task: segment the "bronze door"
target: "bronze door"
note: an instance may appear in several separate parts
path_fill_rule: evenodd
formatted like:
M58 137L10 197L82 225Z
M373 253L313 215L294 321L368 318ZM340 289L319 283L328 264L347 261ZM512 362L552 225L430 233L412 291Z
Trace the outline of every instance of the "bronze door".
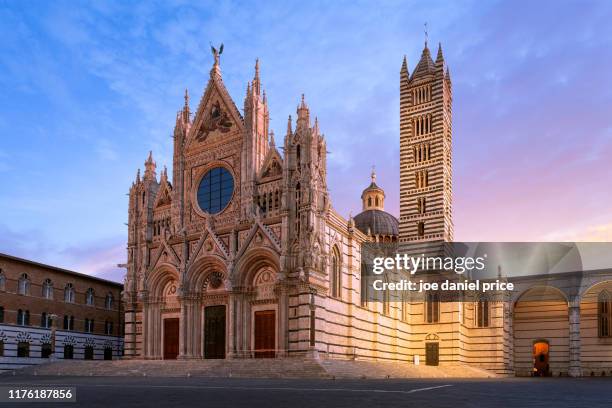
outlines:
M439 365L439 343L435 342L436 343L426 343L426 365L436 366Z
M259 311L255 312L255 330L254 334L255 342L255 358L275 358L275 310L268 310L266 311Z
M179 318L170 318L168 319L164 319L164 348L163 359L176 359L178 355L179 347Z
M225 358L225 353L226 347L225 343L226 333L226 308L223 304L219 306L210 306L205 308L204 348L204 357L207 359L221 359Z

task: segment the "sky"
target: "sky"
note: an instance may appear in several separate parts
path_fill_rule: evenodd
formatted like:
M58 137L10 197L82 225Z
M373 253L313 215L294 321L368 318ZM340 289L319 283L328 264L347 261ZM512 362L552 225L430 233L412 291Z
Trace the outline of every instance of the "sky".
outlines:
M194 110L206 85L212 63L210 44L225 43L221 63L223 80L237 105L242 108L247 82L252 79L256 57L260 59L262 81L268 97L272 130L284 136L288 114L294 114L302 92L328 143L328 183L334 207L345 216L361 212L360 193L368 184L372 164L376 166L379 185L386 190L386 210L398 216L399 204L399 72L404 54L412 71L425 44L424 22L433 53L440 41L453 82L453 211L456 241L612 241L612 1L370 1L199 2L195 1L0 1L0 252L6 253L110 279L121 281L125 272L116 266L126 259L128 189L151 149L159 168L172 165L172 134L176 112L182 107L184 89L189 89Z

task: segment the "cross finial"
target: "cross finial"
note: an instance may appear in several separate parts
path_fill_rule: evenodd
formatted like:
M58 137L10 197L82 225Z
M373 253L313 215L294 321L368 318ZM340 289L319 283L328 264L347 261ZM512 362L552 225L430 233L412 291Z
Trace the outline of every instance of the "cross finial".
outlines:
M374 183L376 180L376 178L375 165L372 165L371 176L372 183Z
M426 21L424 24L425 43L425 47L427 47L428 39L428 24Z

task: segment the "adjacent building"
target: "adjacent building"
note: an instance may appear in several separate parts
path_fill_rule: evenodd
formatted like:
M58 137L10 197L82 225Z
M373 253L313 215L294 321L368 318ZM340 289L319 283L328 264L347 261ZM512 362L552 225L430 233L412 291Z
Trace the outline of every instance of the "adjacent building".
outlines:
M123 311L121 301L122 284L4 254L0 254L0 371L25 365L42 363L50 358L65 359L115 359L123 355Z

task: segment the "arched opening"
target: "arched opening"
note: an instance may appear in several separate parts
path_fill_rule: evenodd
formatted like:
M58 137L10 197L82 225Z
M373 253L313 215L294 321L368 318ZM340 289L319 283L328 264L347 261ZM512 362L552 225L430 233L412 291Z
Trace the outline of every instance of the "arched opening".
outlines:
M541 377L550 376L549 356L550 346L548 340L538 340L533 342L533 375Z
M557 288L550 286L536 286L527 290L520 295L514 306L513 320L514 344L514 368L517 376L534 376L535 362L535 343L547 342L548 354L541 358L541 351L545 346L540 345L537 360L545 357L548 368L543 367L544 362L539 362L539 368L541 373L546 373L554 376L565 375L569 373L569 327L568 304L566 296Z
M84 359L87 360L93 360L94 358L94 347L90 345L86 345L84 349Z

